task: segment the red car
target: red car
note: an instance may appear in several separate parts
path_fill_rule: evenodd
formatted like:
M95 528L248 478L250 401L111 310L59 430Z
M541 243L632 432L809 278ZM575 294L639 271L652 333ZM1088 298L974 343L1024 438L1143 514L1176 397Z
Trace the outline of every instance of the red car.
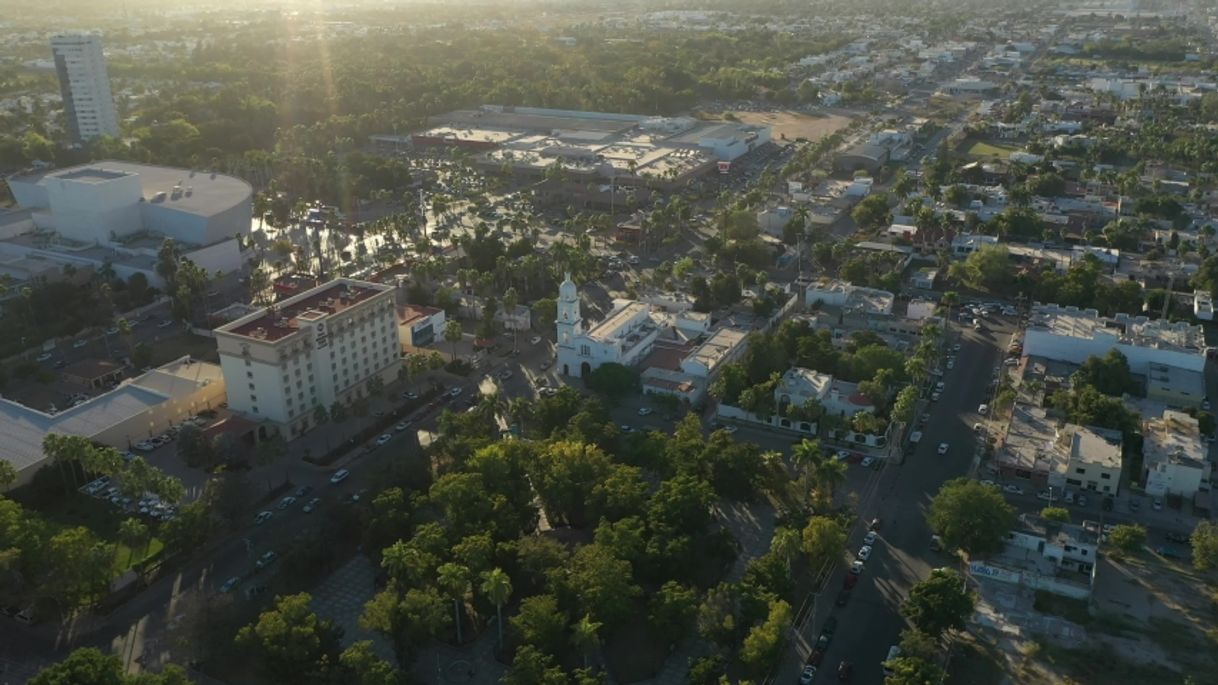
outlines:
M859 577L857 574L851 574L846 575L844 582L844 588L848 590L853 588L857 584Z
M811 653L808 658L807 663L811 665L818 666L821 664L824 654L821 649L814 649Z

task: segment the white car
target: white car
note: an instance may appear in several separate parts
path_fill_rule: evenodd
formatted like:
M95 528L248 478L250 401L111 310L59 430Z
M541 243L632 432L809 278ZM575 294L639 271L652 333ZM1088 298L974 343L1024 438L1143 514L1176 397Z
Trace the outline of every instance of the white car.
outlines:
M542 341L542 340L541 336L534 336L530 339L530 343L533 345L539 345Z
M87 346L89 341L86 339L79 339L74 341L72 346L75 350Z
M330 484L338 484L346 480L350 476L350 472L346 469L339 469L333 474L329 480Z
M448 394L453 397L460 396L463 392L463 388L459 387L460 386L455 386L449 390Z
M979 415L987 415L989 408L987 404L980 404L977 411Z
M859 575L863 572L864 566L864 562L860 560L855 560L850 567L850 573L854 575Z
M402 432L406 430L411 426L411 421L405 420L397 423L394 427L395 432Z
M859 550L857 554L859 560L865 561L868 560L872 551L872 547L868 545L863 545Z
M1003 486L1003 491L1008 494L1013 494L1020 495L1025 494L1023 490L1020 486L1012 484L1008 484Z
M992 480L988 479L980 480L980 484L987 487L996 488L1000 487Z
M944 442L938 445L937 451L939 455L946 455L949 449L949 444Z
M37 362L42 362L49 361L53 356L51 352L46 352L35 357Z
M640 407L637 412L638 416L643 417L648 416L653 413L652 409L648 407Z
M875 531L868 531L864 538L864 544L868 546L873 545L878 538L878 533Z
M876 463L876 459L872 457L866 457L862 460L860 465L864 468L870 468Z
M277 558L277 554L273 551L268 551L259 557L256 563L256 568L261 569L265 568L274 562Z
M1037 499L1048 501L1052 501L1052 493L1047 490L1041 490L1036 495Z
M273 517L273 513L269 511L262 511L256 516L255 521L256 525L260 525Z
M279 510L284 510L290 507L296 503L297 498L293 496L287 496L282 499L278 505Z
M945 384L943 381L939 381L935 386L935 390L941 392L945 389Z
M392 436L389 434L381 434L376 440L376 446L382 446L386 444L392 440Z
M850 451L842 449L836 452L835 457L837 460L842 461L848 460L850 456Z
M799 685L811 685L814 681L817 669L814 665L806 665L801 673L799 680Z
M725 432L729 434L733 434L737 432L738 428L733 425L727 425L722 428Z
M936 391L931 394L931 401L933 402L938 401L941 397L941 392L937 391Z
M945 365L948 370L950 370L954 369L955 364L955 360L949 358L946 363Z

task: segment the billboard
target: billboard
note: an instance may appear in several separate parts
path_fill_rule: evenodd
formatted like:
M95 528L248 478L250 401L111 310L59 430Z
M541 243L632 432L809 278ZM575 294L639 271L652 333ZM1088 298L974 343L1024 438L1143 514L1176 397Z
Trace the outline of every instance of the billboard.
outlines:
M731 161L718 161L718 167L719 173L724 174L729 173L731 166Z

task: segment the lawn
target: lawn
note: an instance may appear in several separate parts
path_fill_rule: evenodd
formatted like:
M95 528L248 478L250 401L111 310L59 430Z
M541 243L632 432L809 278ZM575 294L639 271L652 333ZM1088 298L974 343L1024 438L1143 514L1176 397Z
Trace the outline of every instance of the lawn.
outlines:
M119 575L138 563L155 558L164 549L164 544L159 538L153 537L146 547L142 546L134 550L121 543L116 543L115 547L116 553L113 566L115 575Z
M997 157L1005 159L1012 153L1020 150L1021 146L985 141L977 141L968 148L966 154L971 157L982 158L988 158Z

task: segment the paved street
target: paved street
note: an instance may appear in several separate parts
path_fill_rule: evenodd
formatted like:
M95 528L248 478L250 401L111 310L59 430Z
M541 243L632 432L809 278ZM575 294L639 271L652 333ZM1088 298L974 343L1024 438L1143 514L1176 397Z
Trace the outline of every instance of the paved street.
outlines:
M794 683L827 616L837 614L840 624L826 653L816 682L832 682L838 664L844 660L855 664L855 683L880 683L883 679L880 665L905 624L898 607L912 585L928 575L933 568L950 563L950 558L929 550L931 533L924 520L924 508L943 482L970 472L976 436L972 429L978 405L991 399L986 385L1014 329L1008 319L997 326L992 319L984 332L965 328L960 333L961 348L954 369L946 371L943 397L929 406L930 418L916 452L900 464L887 464L860 494L859 523L850 533L850 552L859 548L866 526L860 522L881 518L880 540L845 608L833 606L848 566L845 557L818 596L812 620L802 625L775 682ZM937 446L945 441L951 447L946 455L937 455Z

